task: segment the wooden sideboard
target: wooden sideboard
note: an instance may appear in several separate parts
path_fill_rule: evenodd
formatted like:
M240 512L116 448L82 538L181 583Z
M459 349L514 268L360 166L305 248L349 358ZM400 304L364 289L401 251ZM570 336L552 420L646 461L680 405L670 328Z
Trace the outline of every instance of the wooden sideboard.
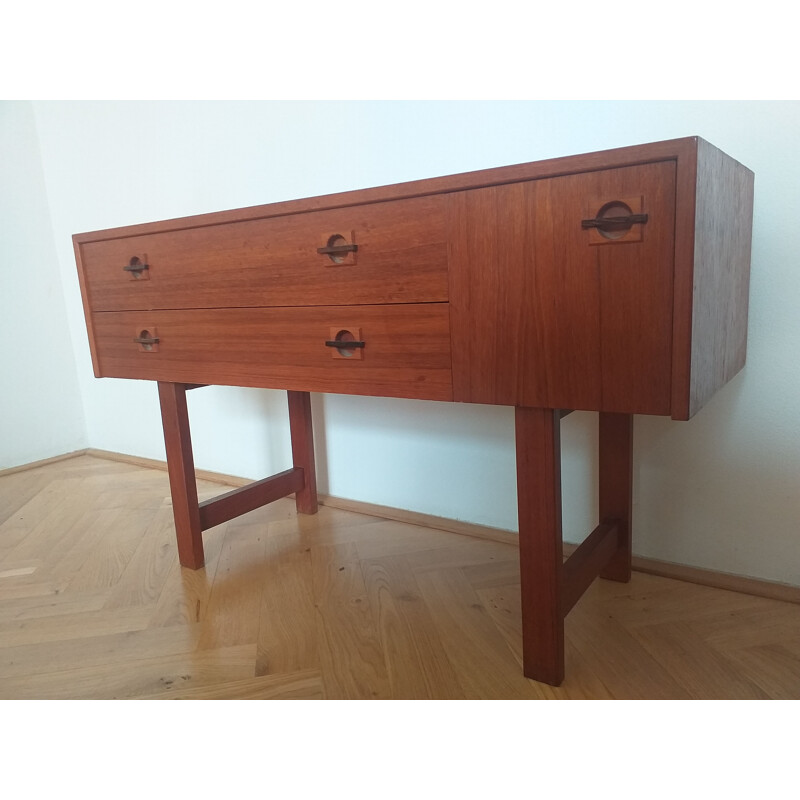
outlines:
M595 577L630 580L633 414L663 415L686 421L745 363L753 187L753 173L699 137L692 137L402 184L75 235L74 244L95 375L158 381L181 565L198 570L203 564L202 530L292 493L302 514L317 509L310 391L515 406L523 626L524 671L528 677L558 685L564 678L564 617ZM287 389L293 468L198 505L185 391L208 384ZM576 409L599 412L599 525L565 562L562 555L559 426L562 415Z

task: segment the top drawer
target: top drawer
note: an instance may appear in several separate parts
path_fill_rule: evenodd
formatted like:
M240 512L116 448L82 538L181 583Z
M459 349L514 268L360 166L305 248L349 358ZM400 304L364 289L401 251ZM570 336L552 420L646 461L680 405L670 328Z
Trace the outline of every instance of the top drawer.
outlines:
M81 243L78 255L92 311L269 306L298 306L436 302L447 301L447 250L443 196L431 196L371 204ZM328 254L317 250L354 244L356 248Z

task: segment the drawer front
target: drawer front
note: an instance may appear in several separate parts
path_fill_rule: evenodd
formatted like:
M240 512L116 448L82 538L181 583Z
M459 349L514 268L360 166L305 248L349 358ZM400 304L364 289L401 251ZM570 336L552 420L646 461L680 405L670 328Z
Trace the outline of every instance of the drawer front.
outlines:
M78 254L92 311L159 309L439 302L447 301L447 248L442 196L432 196L306 213L83 243Z
M94 312L93 319L98 376L192 383L263 387L295 390L452 401L452 388L448 305L443 303L301 308L188 310L117 312Z

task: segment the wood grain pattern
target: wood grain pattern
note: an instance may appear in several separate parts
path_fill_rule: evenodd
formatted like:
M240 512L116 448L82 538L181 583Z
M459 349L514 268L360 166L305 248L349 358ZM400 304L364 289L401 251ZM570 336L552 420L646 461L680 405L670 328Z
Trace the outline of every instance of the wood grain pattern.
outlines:
M319 668L320 661L312 567L312 548L299 543L295 531L279 531L276 526L275 532L266 539L267 551L260 591L260 604L255 671L256 676L290 674Z
M515 411L520 564L522 599L524 674L528 677L558 686L564 679L564 617L562 587L561 471L560 458L560 419L558 411L517 407Z
M200 522L202 530L208 529L300 490L305 486L303 469L296 467L274 475L201 502L199 506Z
M307 670L309 671L286 674L251 677L237 680L226 680L204 685L186 686L175 680L167 690L148 695L144 695L137 699L152 700L315 700L325 699L319 670Z
M685 420L693 416L716 391L742 368L745 359L751 240L752 234L754 177L751 171L701 138L695 137L680 144L678 160L675 247L672 418Z
M80 244L80 256L93 311L268 306L347 305L410 302L442 302L447 300L447 251L444 226L443 197L435 196L336 210L201 227ZM334 265L328 256L316 253L329 236L342 232L349 241L353 231L358 248L356 264ZM148 260L147 280L134 280L123 268L134 254Z
M482 189L450 196L451 321L455 399L473 402L640 413L667 414L670 410L674 207L674 161ZM643 232L593 247L589 231L580 228L587 211L589 197L600 204L633 194L642 195L649 219Z
M633 569L638 572L752 596L776 600L787 603L800 604L800 588L786 584L666 562L634 555L632 559ZM350 521L371 516L435 530L457 533L461 535L516 546L518 538L515 532L417 512L327 495L319 495L319 504L354 514L345 515ZM74 458L84 455L165 472L167 462L91 448L65 457ZM196 470L198 479L230 486L241 486L249 483L248 479L205 470ZM30 470L47 463L54 463L64 458L49 459L0 473L0 477ZM565 555L571 554L576 546L565 542L563 546ZM0 497L4 496L5 483L0 481ZM33 486L29 489L33 496L37 492Z
M397 184L229 210L77 234L73 238L77 244L82 244L156 232L160 233L223 224L331 209L344 209L360 205L460 191L563 175L674 159L696 150L698 137L688 137L543 160Z
M269 387L301 391L315 391L440 400L452 400L449 318L446 303L381 306L128 312L103 312L94 314L100 368L103 376L192 383ZM326 345L332 327L352 325L357 322L366 343L363 360L334 359ZM135 330L157 326L160 340L159 352L140 352L132 340Z
M616 524L600 523L575 550L563 564L561 584L561 612L567 614L591 584L604 569L619 548L619 532Z
M95 373L104 376L92 312L102 309L134 309L445 302L453 291L453 349L457 398L469 401L668 415L687 420L744 364L745 352L753 173L698 137L680 139L327 196L75 235L74 240ZM618 243L597 246L597 231L575 231L573 218L587 213L610 192L616 199L643 197L651 220ZM355 264L316 268L321 228L355 234L360 251ZM133 280L122 269L132 253L152 264L145 280ZM577 245L594 240L594 257L585 258ZM323 381L314 390L365 392L364 388L328 389ZM250 374L242 385L271 385ZM637 174L651 175L645 194ZM366 393L381 394L383 387L376 385Z
M616 525L618 534L618 547L611 561L600 573L603 578L624 582L629 581L631 576L632 552L633 468L633 415L600 413L598 418L598 519L603 523L612 523Z
M299 510L316 510L309 391L516 405L518 483L522 574L524 673L556 685L564 678L564 617L598 570L621 581L630 576L631 414L640 413L688 417L744 364L752 188L751 173L698 138L637 148L577 158L339 197L315 200L79 236L74 239L96 375L159 381L181 563L196 569L204 562L199 527L212 527L293 489ZM195 383L269 387L289 390L294 469L197 507L185 393ZM599 410L604 465L616 473L600 487L601 524L562 570L558 433L560 409ZM126 554L124 544L95 559L79 579L99 587L112 581ZM611 236L586 222L613 207L642 215L630 230ZM363 650L362 660L385 685L380 659L357 640L338 638L319 651L321 660L334 658L336 648ZM350 605L318 606L368 632L359 592ZM359 675L331 671L325 691L345 697L360 690ZM335 240L355 243L339 263L316 249ZM332 580L326 569L313 571L315 591L327 599ZM345 331L360 341L354 354L331 348ZM41 589L50 592L71 563L69 554ZM339 569L362 579L361 572L346 565ZM393 608L389 628L394 629L400 617Z
M159 387L167 455L168 468L172 490L173 511L181 565L196 570L203 566L204 558L202 532L292 494L296 496L297 508L307 513L316 513L317 505L310 399L308 393L290 392L288 398L293 455L296 463L292 468L258 481L250 482L226 492L198 501L186 395L186 391L200 386L159 382Z
M204 562L202 531L194 469L194 464L185 388L182 384L160 381L158 387L173 506L173 512L180 562L191 569L200 569Z
M671 407L674 249L673 244L675 221L675 163L667 161L635 168L595 174L599 199L632 194L643 195L643 211L648 214L648 222L638 227L642 238L640 242L629 242L623 237L605 245L595 247L599 275L601 392L600 411L668 415Z
M416 580L422 597L431 609L446 656L453 665L466 699L486 699L501 700L512 696L525 699L541 698L540 688L522 675L513 653L505 646L503 636L487 614L477 593L462 571L458 569L442 569L418 573Z
M742 369L746 359L750 261L752 232L754 177L752 172L702 139L698 145L698 161L694 275L695 287L692 314L692 329L691 392L689 400L689 416L697 412L715 392Z
M312 414L310 393L304 392L291 392L287 393L293 466L303 470L303 487L296 492L296 508L299 513L316 514L318 508Z
M92 313L93 309L91 289L82 255L82 248L77 237L73 237L73 249L75 257L85 322L88 336L88 341L93 369L95 377L100 377L98 369L98 360L96 350L96 338L92 322Z
M332 699L389 699L392 695L388 671L377 631L377 625L367 600L367 592L357 548L349 543L343 545L323 545L312 552L312 582L316 605L316 617L325 695Z
M598 408L600 401L600 349L596 267L591 263L595 255L587 248L584 263L567 255L570 249L558 232L571 241L582 240L579 221L572 231L555 231L554 211L561 218L557 205L552 207L551 182L539 182L483 189L451 196L449 223L451 248L450 293L454 394L455 400L480 403L562 408Z
M434 697L442 699L464 699L464 693L453 666L447 656L436 626L436 621L429 607L423 600L421 588L411 563L404 555L381 554L362 560L367 596L384 648L393 698L410 699L422 697ZM416 664L418 668L406 669L408 663Z
M214 623L202 627L196 640L196 647L201 650L223 648L248 644L253 644L253 661L256 656L255 644L257 640L259 625L260 590L264 579L265 568L266 536L263 525L254 525L249 517L242 517L228 524L219 558L214 570L213 579L205 606L201 610L201 617Z
M0 555L0 587L9 586L0 600L0 697L6 699L129 698L166 699L255 699L352 697L542 699L770 698L800 699L800 606L634 572L630 585L597 580L566 618L565 631L567 677L559 688L522 677L522 620L517 547L324 507L317 516L296 515L292 501L285 499L207 532L205 569L179 570L175 540L163 532L169 524L169 482L163 470L83 456L0 477L0 492L24 479L33 487L13 516L0 523L0 541L23 520L37 519L24 536L26 560ZM96 538L84 534L92 526L127 562L114 587L92 588L74 580L92 558ZM99 517L96 512L110 494L124 508L130 499L142 514ZM44 581L61 563L62 553L72 553L58 593L39 594ZM349 631L321 632L319 604L325 607L325 625L349 625ZM219 485L199 482L200 497L219 493ZM116 540L138 543L132 552Z

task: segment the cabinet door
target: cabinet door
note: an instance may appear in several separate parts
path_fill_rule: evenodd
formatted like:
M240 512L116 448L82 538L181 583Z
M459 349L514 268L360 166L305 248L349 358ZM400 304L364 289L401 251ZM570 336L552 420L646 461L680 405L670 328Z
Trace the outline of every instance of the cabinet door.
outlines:
M675 163L667 161L610 170L575 174L455 193L450 196L449 214L451 322L454 398L466 402L669 415L671 386L675 175ZM601 216L632 217L643 221L609 224L607 231L583 223Z

